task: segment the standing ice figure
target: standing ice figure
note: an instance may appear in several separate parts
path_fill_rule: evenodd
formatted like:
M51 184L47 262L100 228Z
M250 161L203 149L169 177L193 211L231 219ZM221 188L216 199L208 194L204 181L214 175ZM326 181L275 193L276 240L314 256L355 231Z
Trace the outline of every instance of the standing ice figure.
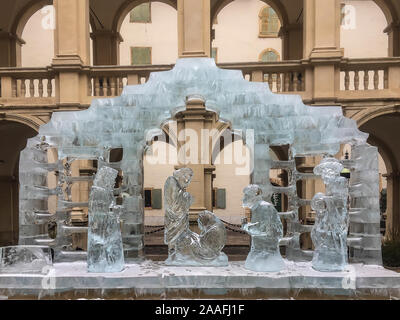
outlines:
M348 189L347 179L340 176L343 166L336 158L324 158L319 165L314 168L314 173L322 177L326 187L326 195L319 193L315 194L312 200L311 206L316 212L315 224L311 233L311 237L315 248L314 251L312 263L313 268L319 271L343 271L347 263L347 241L348 219L347 205Z
M89 217L88 240L88 248L87 263L89 272L118 272L123 270L124 266L124 260L122 240L119 217L119 206L115 205L114 197L113 193L115 181L118 171L109 167L103 166L96 174L90 194L89 203Z
M192 196L186 190L193 176L193 171L188 168L182 168L174 172L173 176L168 178L165 184L164 191L166 213L165 214L165 243L168 244L168 258L165 263L169 265L202 266L225 266L229 263L227 256L221 252L225 244L226 238L226 232L224 224L211 212L206 210L199 213L198 224L201 233L197 234L189 229L189 208L193 201Z
M186 191L186 189L190 183L193 176L193 171L189 168L183 168L174 171L173 176L168 177L165 183L164 190L165 216L165 226L164 241L168 246L168 256L171 257L174 253L175 247L175 243L180 234L189 228L189 209L193 201L193 199L190 193Z
M248 185L243 191L244 195L243 200L243 206L251 209L252 218L251 223L247 223L247 219L243 219L243 224L242 228L251 236L251 250L247 257L245 264L245 268L253 271L272 272L276 272L284 269L285 265L284 261L279 251L279 241L283 234L283 229L281 221L277 211L274 206L270 203L263 201L260 187L257 185Z

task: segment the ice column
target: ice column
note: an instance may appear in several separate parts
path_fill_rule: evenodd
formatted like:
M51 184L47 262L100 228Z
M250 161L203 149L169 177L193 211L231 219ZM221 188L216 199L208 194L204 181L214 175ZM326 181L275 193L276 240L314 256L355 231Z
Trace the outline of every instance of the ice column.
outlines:
M20 180L19 211L20 228L19 231L19 245L29 245L46 244L52 242L48 235L48 222L53 216L48 210L49 197L53 195L59 195L61 191L59 188L51 189L48 186L48 173L57 169L58 163L49 164L47 152L49 145L45 143L37 136L27 140L27 147L20 153L19 182Z
M115 199L113 194L115 181L119 171L103 165L97 172L90 195L89 204L88 250L87 256L88 272L118 272L124 269L124 258L119 217L120 207L115 205Z
M351 156L353 165L350 176L350 187L349 191L351 200L350 207L350 218L349 235L353 237L361 237L361 244L354 243L350 243L350 262L361 262L367 264L375 264L382 265L381 245L380 222L379 191L378 152L377 148L368 144L352 145Z

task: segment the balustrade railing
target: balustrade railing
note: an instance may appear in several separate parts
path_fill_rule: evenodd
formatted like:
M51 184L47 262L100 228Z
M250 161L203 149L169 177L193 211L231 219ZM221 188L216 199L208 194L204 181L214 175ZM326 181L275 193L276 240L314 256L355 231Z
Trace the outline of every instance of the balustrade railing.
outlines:
M119 96L122 92L124 86L129 85L145 83L148 79L151 72L160 71L164 71L172 69L173 65L144 65L142 66L98 66L90 67L88 74L88 96L95 97Z
M340 75L340 83L336 84L339 99L347 97L347 91L351 96L355 92L369 90L368 98L373 97L375 91L378 98L382 98L386 94L391 97L390 90L382 91L386 89L400 89L400 58L352 59L345 58L339 63ZM312 92L306 91L306 73L308 69L307 78L312 88L313 74L313 66L308 60L291 60L293 61L234 63L218 63L219 68L240 70L248 81L267 82L272 92L279 93L305 93L310 99ZM11 103L16 100L18 104L28 104L32 101L39 105L41 101L48 104L51 97L55 103L57 74L58 70L51 67L43 68L0 68L0 95L1 103ZM172 70L173 65L142 65L140 66L88 66L77 72L87 75L87 99L83 104L90 103L90 97L111 97L121 95L124 86L145 83L149 78L151 72Z
M379 90L389 89L389 76L390 68L399 64L399 58L381 58L373 59L369 58L367 59L343 59L340 65L340 90L345 91Z
M1 98L48 98L55 97L55 72L50 68L0 68L1 90Z
M267 82L271 91L276 93L293 92L300 92L305 91L305 69L306 65L299 60L294 60L292 61L265 62L247 63L224 63L218 64L219 67L229 69L237 69L241 70L245 78L250 81L258 81Z

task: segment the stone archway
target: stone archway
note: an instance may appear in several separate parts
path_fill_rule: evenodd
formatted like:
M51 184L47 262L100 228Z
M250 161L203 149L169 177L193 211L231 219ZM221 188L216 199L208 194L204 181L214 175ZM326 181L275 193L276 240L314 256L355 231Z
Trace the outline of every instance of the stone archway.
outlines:
M400 113L387 113L386 110L382 110L382 112L374 117L368 117L366 121L363 121L359 129L370 134L368 142L377 147L385 163L387 171L387 206L386 235L388 238L395 237L399 237L400 229L400 176L399 172L400 162L400 144L398 137L400 134Z
M0 121L0 147L1 151L0 162L0 246L14 244L18 244L18 214L19 210L18 207L19 181L18 177L19 173L19 155L21 150L25 147L27 139L36 135L37 133L31 126L14 121Z

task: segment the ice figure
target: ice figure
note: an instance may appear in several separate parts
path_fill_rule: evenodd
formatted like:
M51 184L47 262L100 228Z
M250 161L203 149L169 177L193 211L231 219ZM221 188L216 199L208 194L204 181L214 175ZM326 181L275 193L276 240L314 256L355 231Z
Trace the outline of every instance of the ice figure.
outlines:
M268 272L277 272L281 270L285 267L284 261L279 250L279 241L283 236L283 229L281 221L277 211L273 205L263 200L263 196L259 185L248 185L243 191L244 195L243 200L243 207L251 208L251 222L247 223L247 219L243 219L243 224L242 228L251 236L251 248L245 263L245 268L255 271ZM268 197L273 196L270 193Z
M88 240L88 248L87 263L89 272L118 272L123 270L124 266L124 259L119 217L119 207L115 205L113 192L115 181L118 171L109 167L103 166L96 174L91 191L89 201L89 217Z
M198 225L201 232L200 235L194 232L189 229L189 209L193 201L192 196L185 190L191 181L194 172L189 168L184 168L174 171L173 175L166 180L164 189L165 213L165 227L164 240L168 247L168 258L165 263L169 265L202 266L222 266L227 265L228 261L227 256L221 252L226 242L226 232L224 224L211 212L205 211L199 213L198 221Z
M46 246L26 246L22 245L20 246L16 246L0 247L0 273L47 273L52 265L52 258L51 249Z
M312 200L311 206L316 212L315 224L311 233L312 240L315 248L312 263L313 268L319 271L343 271L347 263L347 243L348 221L347 203L348 193L348 183L346 178L340 176L343 166L337 159L329 157L322 159L321 163L314 168L314 173L322 177L326 187L326 195L319 193L315 194Z

